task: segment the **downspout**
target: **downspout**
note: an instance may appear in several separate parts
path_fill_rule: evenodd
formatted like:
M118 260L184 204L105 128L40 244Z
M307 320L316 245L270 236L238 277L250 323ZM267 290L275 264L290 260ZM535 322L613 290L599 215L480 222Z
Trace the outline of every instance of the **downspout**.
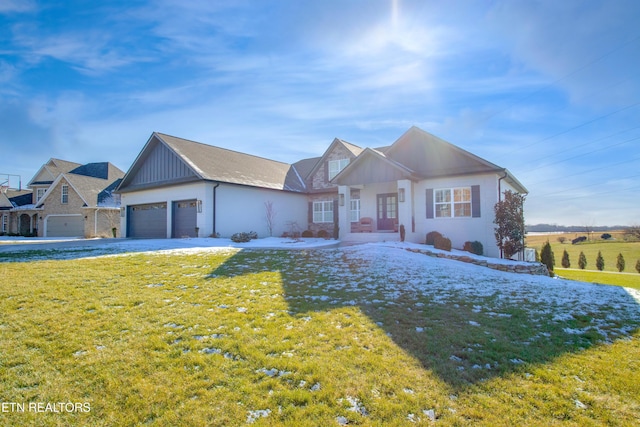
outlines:
M501 202L501 197L502 193L501 188L501 181L507 177L508 175L506 169L503 169L504 176L500 177L498 180L498 202ZM500 258L502 259L504 255L502 247L500 247Z
M216 191L220 184L218 181L215 186L213 188L213 236L217 238L216 225Z

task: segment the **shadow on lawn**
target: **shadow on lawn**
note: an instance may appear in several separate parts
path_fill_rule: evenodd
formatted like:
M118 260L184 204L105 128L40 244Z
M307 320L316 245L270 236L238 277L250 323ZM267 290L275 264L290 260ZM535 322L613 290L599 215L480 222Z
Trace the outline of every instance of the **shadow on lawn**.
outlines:
M211 274L217 277L233 277L267 270L280 272L286 301L291 315L301 317L313 312L329 311L344 307L357 307L390 337L394 343L420 361L422 365L453 387L461 387L522 369L524 365L545 363L563 354L580 351L607 340L614 340L637 330L640 325L636 301L621 289L617 304L597 306L589 314L579 310L569 314L570 304L549 307L538 302L522 301L518 303L506 301L499 292L489 295L470 295L451 286L444 291L436 289L444 277L421 277L422 285L418 288L401 274L403 267L389 274L374 268L375 260L363 260L350 254L349 248L294 251L271 251L250 250L238 252ZM516 276L504 276L505 293L512 293L514 288L509 284ZM602 335L604 318L608 323L607 336ZM477 267L477 277L483 274L483 267ZM380 252L379 259L384 261L386 253ZM450 261L451 269L461 265ZM626 314L621 306L629 308ZM592 328L595 319L598 327Z

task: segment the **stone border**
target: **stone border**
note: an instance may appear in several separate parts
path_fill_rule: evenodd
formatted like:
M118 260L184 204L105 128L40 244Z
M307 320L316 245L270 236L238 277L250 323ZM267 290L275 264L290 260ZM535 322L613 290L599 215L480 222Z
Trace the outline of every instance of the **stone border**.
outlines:
M468 263L501 271L522 274L549 276L548 268L542 263L513 264L493 263L488 259L479 259L471 256L451 254L440 252L432 252L427 249L423 250L414 248L407 248L408 251L438 258L444 258Z

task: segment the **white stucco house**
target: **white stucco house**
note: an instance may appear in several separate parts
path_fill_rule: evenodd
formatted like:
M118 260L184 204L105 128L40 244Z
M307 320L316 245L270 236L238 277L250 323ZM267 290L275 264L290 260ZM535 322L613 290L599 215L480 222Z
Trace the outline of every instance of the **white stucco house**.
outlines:
M154 132L115 191L121 195L121 227L124 236L162 238L217 235L228 237L236 232L256 231L259 236L280 235L305 231L314 235L326 235L348 241L399 240L399 227L404 226L407 241L424 243L427 232L438 231L450 239L454 248L462 248L466 241L480 241L486 256L499 257L494 235L494 207L505 190L523 194L528 191L507 169L498 166L416 127L412 127L388 147L362 148L336 138L321 156L288 164ZM275 214L270 228L266 210L267 203Z

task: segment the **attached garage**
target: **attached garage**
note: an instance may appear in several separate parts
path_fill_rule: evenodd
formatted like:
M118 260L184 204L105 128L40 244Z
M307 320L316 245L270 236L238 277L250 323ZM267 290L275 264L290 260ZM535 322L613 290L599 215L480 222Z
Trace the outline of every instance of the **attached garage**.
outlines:
M160 203L153 203L128 206L127 213L127 236L137 238L167 238L167 202Z
M84 237L84 220L82 215L76 214L78 215L51 215L46 217L45 232L46 237Z
M179 201L173 202L172 219L172 237L176 238L189 237L198 237L196 232L197 222L197 200L188 200L186 201Z

